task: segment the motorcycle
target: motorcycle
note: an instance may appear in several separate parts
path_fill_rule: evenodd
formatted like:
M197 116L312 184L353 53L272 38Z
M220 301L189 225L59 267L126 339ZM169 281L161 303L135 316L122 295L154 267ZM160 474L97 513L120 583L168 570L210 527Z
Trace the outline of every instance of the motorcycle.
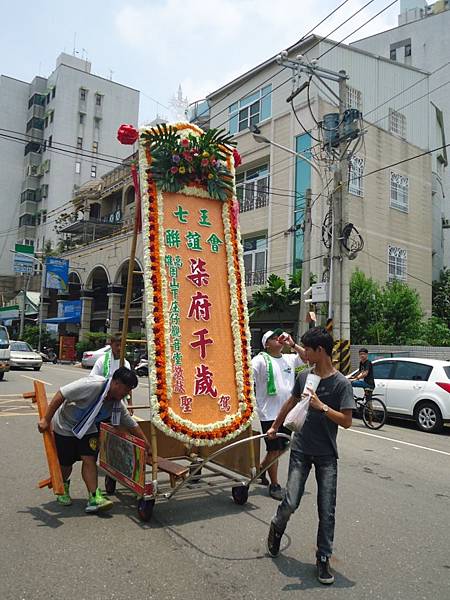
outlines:
M54 364L58 363L57 362L57 356L53 348L48 348L44 347L40 354L42 358L43 362L50 362Z
M134 369L137 376L139 377L143 377L148 376L148 359L143 357L142 357Z

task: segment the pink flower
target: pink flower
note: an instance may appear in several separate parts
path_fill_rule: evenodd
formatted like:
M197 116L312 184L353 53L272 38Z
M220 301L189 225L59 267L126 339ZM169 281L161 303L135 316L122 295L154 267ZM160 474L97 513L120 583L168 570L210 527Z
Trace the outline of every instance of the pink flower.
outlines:
M174 166L172 167L171 167L170 171L172 174L176 174L178 171L178 167Z
M201 166L204 167L208 166L209 162L209 159L207 158L203 158L201 161Z
M182 157L188 162L192 162L193 158L191 154L188 152L183 152Z
M186 148L189 146L189 140L185 138L181 140L181 145Z

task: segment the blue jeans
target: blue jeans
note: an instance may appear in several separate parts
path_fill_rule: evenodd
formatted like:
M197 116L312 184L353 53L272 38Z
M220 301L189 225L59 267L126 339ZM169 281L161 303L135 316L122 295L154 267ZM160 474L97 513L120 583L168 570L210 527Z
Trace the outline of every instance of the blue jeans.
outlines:
M351 383L352 387L359 388L361 388L373 390L373 388L363 380L354 380L356 381L351 381Z
M291 516L299 506L312 465L314 465L317 484L318 488L317 501L319 521L317 537L317 549L316 554L317 558L324 556L329 558L332 554L335 525L335 514L337 483L337 460L335 456L316 456L306 455L292 448L290 456L289 471L285 497L279 505L277 512L271 521L280 533L284 531Z

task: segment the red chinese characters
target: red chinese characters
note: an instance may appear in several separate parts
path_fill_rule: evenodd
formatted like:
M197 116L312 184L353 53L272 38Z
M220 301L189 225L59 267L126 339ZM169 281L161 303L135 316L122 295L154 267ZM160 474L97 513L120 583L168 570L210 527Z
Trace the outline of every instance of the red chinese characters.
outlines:
M202 364L196 367L195 380L194 395L209 395L213 398L216 398L218 394L217 390L213 384L213 374L209 369L207 365Z
M190 397L186 395L182 395L181 397L180 395L180 407L183 413L192 413L192 404L193 400L192 397Z
M208 285L210 274L205 270L206 262L200 258L197 259L191 258L189 259L190 267L190 273L186 276L195 286L200 287L204 285Z
M206 349L207 345L214 343L212 339L205 337L209 334L208 329L204 328L193 333L193 337L194 336L198 337L198 340L190 343L189 345L194 349L199 348L200 353L200 357L203 361L206 357Z
M191 297L191 302L187 316L187 318L193 318L197 321L203 320L204 321L209 321L210 317L210 311L211 303L208 296L199 291L197 291L195 295Z
M218 400L219 410L223 412L227 412L227 413L231 411L231 396L229 395L224 395L222 394Z

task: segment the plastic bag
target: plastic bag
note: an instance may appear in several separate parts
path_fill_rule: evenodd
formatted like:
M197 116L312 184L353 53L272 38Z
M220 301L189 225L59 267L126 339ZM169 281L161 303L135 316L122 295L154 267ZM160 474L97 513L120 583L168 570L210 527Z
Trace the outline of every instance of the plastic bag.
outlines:
M290 410L285 419L284 423L284 427L294 432L299 432L302 428L305 422L309 407L310 397L309 394L307 397L303 398Z

